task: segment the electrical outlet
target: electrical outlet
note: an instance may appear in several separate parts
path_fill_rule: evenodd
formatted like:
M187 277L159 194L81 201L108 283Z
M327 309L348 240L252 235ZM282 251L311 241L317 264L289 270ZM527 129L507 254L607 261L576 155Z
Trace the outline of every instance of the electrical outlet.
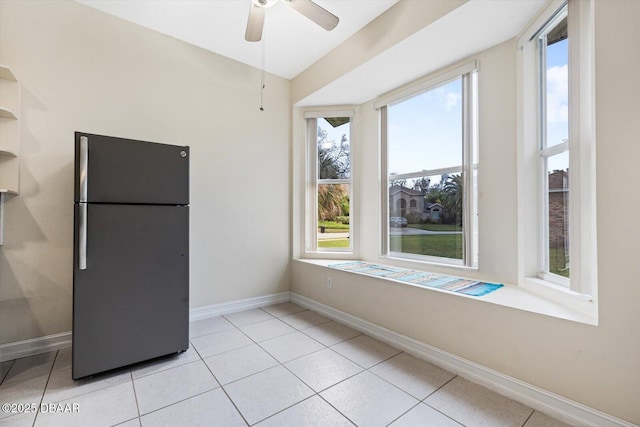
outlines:
M332 280L329 276L327 279L327 288L331 289L332 287Z

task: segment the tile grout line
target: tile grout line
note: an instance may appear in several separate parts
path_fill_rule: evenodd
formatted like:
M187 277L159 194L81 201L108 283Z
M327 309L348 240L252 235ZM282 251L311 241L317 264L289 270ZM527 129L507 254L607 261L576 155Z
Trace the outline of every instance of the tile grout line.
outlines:
M447 381L439 387L429 394L423 399L420 401L426 404L427 404L426 400L444 387L455 379L459 377L458 375L454 375L451 379Z
M362 370L327 387L319 391L315 391L312 387L299 377L283 363L278 362L288 371L299 380L313 391L315 396L318 396L321 400L334 409L337 413L341 415L348 421L355 426L358 426L355 422L326 399L320 393L325 391L366 371L367 369L345 356L339 353L330 347L353 339L363 334L362 333L353 337L340 341L330 346L324 344L309 335L304 333L305 330L326 324L332 321L330 318L327 322L320 323L298 331L304 335L319 343L325 348L321 349L285 362L288 363L321 351L326 349L330 350L339 356L343 357L358 367L362 369ZM284 411L296 405L301 402L298 402L282 410ZM304 400L310 399L312 396ZM314 312L313 310L308 310Z
M533 408L532 411L529 415L525 420L523 424L522 423L522 427L525 427L530 418L532 417L535 412L535 411Z
M33 422L32 427L35 427L36 422L40 413L41 413L40 408L41 410L40 405L41 406L52 374L55 363L59 355L60 350L56 350L56 353L50 367L49 371L42 394Z
M447 414L436 408L423 401L421 403L427 406L435 411L439 413L460 425L463 426L462 422L452 417L451 415Z
M401 388L397 385L375 373L371 369L384 363L394 358L403 354L409 354L402 351L401 352L390 357L366 369L366 371L401 391L411 397L419 401L417 403L422 403L426 398L435 392L429 393L425 398L421 399L413 395L407 391ZM437 390L453 379L452 378L436 389Z
M283 363L278 360L267 350L260 345L260 343L279 338L298 332L302 332L306 336L316 341L314 338L304 333L304 330L297 330L294 332L288 333L275 337L260 341L256 341L250 337L243 331L237 328L241 332L245 334L252 342L252 344L248 344L237 348L203 358L204 363L207 364L206 359L222 355L254 345L256 345L268 355L275 360L277 364L283 365L319 352L326 349L330 350L339 356L343 357L350 362L355 364L361 371L342 380L318 392L320 393L331 387L340 383L358 374L367 370L367 369L339 353L329 346L319 342L324 348L312 352L287 361ZM224 384L226 386L260 373L264 372L277 366L272 366L234 380ZM338 342L331 346L359 337L363 333L358 335ZM310 329L316 326L312 326L305 329ZM300 380L304 382L301 378Z
M295 373L288 368L285 364L299 359L307 356L311 354L314 354L325 349L329 349L339 354L333 350L329 347L309 336L300 330L294 327L298 333L299 331L305 336L309 338L323 346L323 348L319 350L301 356L290 360L286 362L281 362L277 359L257 342L250 337L249 338L264 351L276 360L279 364L281 366L293 375L297 379L300 381L314 393L312 395L285 408L253 424L254 425L265 420L274 416L277 414L287 410L317 395L321 400L325 402L331 407L339 414L343 416L346 420L350 422L355 426L357 426L357 424L339 410L322 396L321 397L320 393L325 390L336 385L335 384L325 389L320 392L315 391L313 388L302 379L298 377ZM364 370L353 375L348 378L344 379L339 382L340 383L362 372L367 369L362 369ZM319 326L320 324L308 327L304 329L309 329L312 327ZM362 368L362 367L356 363L352 361L354 363L358 366ZM328 320L330 321L321 324L327 323L332 320ZM289 334L285 334L284 336ZM261 371L263 372L267 370ZM250 376L244 377L246 378Z
M346 420L350 422L355 426L357 427L357 424L353 421L347 416L343 413L330 402L326 399L319 393L316 394L316 395L325 402L331 407L338 413L343 416Z
M369 370L386 361L403 353L402 351L390 356L368 368L362 366L345 356L339 353L335 349L331 348L336 345L356 338L364 334L359 333L358 335L337 342L329 346L316 340L316 339L306 333L305 330L324 325L331 322L331 318L325 322L320 323L308 326L303 329L299 329L284 322L282 322L295 329L295 331L265 340L262 341L267 341L291 334L295 332L300 332L305 336L320 344L323 348L284 362L281 362L274 357L276 363L284 368L300 381L308 387L313 393L312 395L281 410L265 418L266 419L271 417L290 408L315 396L319 397L331 407L335 409L340 414L346 418L349 422L353 422L350 419L322 397L320 393L357 375L365 371L368 371L379 378L412 397L413 397L400 388L380 377ZM362 370L360 371L320 391L316 391L289 369L285 364L316 353L325 349L328 349L340 356L352 362ZM233 401L227 393L225 387L227 384L223 385L217 380L217 378L211 369L195 346L191 343L194 351L198 356L199 359L192 362L202 361L213 376L222 390L232 403L245 422L248 423ZM229 321L230 327L226 329L211 333L221 332L234 329L239 330L244 335L253 343L272 357L273 357L259 342L250 337L236 325ZM137 399L137 394L135 388L135 381L133 378L133 370L129 369L130 380L132 381L138 414L138 419L140 420L142 416L140 412L139 405ZM163 407L150 412L151 413L156 411L203 394L215 389L213 389L195 395L188 398L177 401ZM59 353L57 353L50 369L48 379L49 381ZM230 383L231 384L242 379L249 377L256 374L274 368L271 367L236 380ZM244 346L214 355L208 357L212 357L240 349L253 344L248 344ZM153 374L169 370L178 366L173 367L169 367L153 373ZM256 324L262 322L268 321L273 319L269 319L249 324L250 325ZM434 393L453 379L453 378L433 392L428 397ZM409 411L419 404L420 400L418 398L418 403L408 410ZM268 313L275 319L281 319ZM143 378L152 374L148 374L140 377ZM301 312L287 314L289 315L293 315ZM177 365L180 366L187 365L188 363ZM45 384L45 392L48 385L48 380L46 386ZM400 417L404 415L407 411L399 416ZM209 334L204 334L202 336L211 335ZM311 309L307 311L313 312ZM264 419L259 421L260 422L264 421ZM300 312L306 311L305 309Z
M0 386L2 386L6 377L7 377L14 364L17 359L13 359L9 361L9 367L5 373L1 379L0 377Z
M352 362L363 370L342 380L316 393L321 398L351 422L352 421L325 399L320 393L360 374L363 372L368 372L378 378L410 397L416 399L417 403L388 424L389 425L422 403L429 397L457 377L457 374L437 388L423 399L419 399L387 380L381 377L371 370L373 368L387 361L404 353L409 354L392 346L391 347L399 351L399 352L384 359L367 368L348 358L347 356L343 355L332 348L334 345L354 339L362 335L368 336L368 335L360 333L360 335L344 340L331 346L324 346L328 349ZM450 419L458 423L458 421L443 413L434 408L433 409ZM376 339L371 337L369 338Z
M411 411L418 406L423 402L419 401L417 403L404 412L387 424L386 423L386 427L388 427L395 422Z
M421 403L425 404L426 405L430 408L434 410L448 418L461 425L464 426L464 424L460 421L454 418L450 415L433 406L426 402L427 399L432 396L447 385L448 384L460 376L456 375L441 386L439 387L422 400Z
M211 374L219 385L219 387L231 403L235 409L247 426L250 425L242 413L239 409L236 404L231 398L224 387L224 386L217 378L213 372L200 353L194 345L193 348L195 352L196 352L207 369Z
M342 325L348 328L353 330L358 333L357 335L347 338L329 345L325 345L324 343L320 343L326 346L328 348L341 343L358 337L363 334L360 332L345 325ZM313 339L316 339L312 337L312 336L305 332L307 330L322 326L332 322L341 325L341 324L335 321L331 320L329 321L331 322L327 322L310 327L299 331ZM318 341L317 338L316 341Z
M350 419L336 408L320 394L333 387L356 376L365 371L369 372L380 379L406 394L412 397L413 396L399 387L372 371L372 369L399 355L406 352L401 351L382 360L367 368L361 365L336 351L333 347L337 345L364 335L374 339L367 334L363 334L356 330L359 334L353 337L339 341L329 346L315 339L305 331L331 323L332 319L300 329L283 321L282 317L292 316L307 311L318 314L312 310L304 309L300 311L279 316L274 315L268 312L261 307L256 308L262 311L272 317L269 319L264 319L241 326L236 325L221 314L219 317L228 323L225 329L204 334L192 338L199 338L226 331L238 330L253 343L206 357L209 358L214 357L247 347L255 344L267 354L275 360L276 365L251 374L224 385L221 384L205 360L195 346L191 342L191 336L189 339L193 350L197 355L199 359L186 363L175 366L165 368L155 372L144 375L136 379L144 378L150 375L163 372L182 366L199 361L203 362L220 387L247 425L249 424L227 392L225 388L228 385L257 374L264 372L277 366L282 366L297 379L307 386L314 394L281 410L255 423L259 423L291 408L316 396L319 397L339 414L349 421L353 423ZM327 348L340 356L352 362L357 366L363 370L325 388L322 390L316 391L286 366L287 363L292 362L319 352ZM261 341L262 343L289 335L298 332L307 337L320 344L323 348L284 362L281 362L272 355L266 349L262 347L261 343L248 336L241 328L258 324L258 323L270 321L276 319L294 329L294 331ZM417 399L419 402L390 422L392 424L423 403L427 406L457 423L460 423L448 415L427 403L427 400L433 396L458 377L458 374L454 376L429 394L423 400ZM54 357L48 372L46 381L40 398L40 402L31 426L35 426L42 413L40 410L54 371L55 364L60 358L60 350L56 350ZM133 369L129 367L129 377L132 384L138 414L138 418L134 418L123 422L127 422L137 419L141 424L141 416L133 374ZM215 390L215 388L175 402L149 412L149 414L196 397ZM5 386L4 382L18 359L12 359L5 374L0 379L0 386ZM68 401L74 398L85 396L112 386L110 385L61 400L60 402ZM529 408L531 411L524 421L521 427L525 427L535 413L535 409ZM14 384L30 380L30 379L19 381ZM340 322L334 321L335 323L340 324Z
M182 399L176 401L161 407L155 409L149 412L144 414L140 414L138 418L141 419L142 417L169 407L182 402L186 401L203 394L208 393L215 390L219 388L222 389L222 386L206 364L194 346L194 350L200 359L181 365L175 366L171 368L159 372L164 372L164 371L184 366L189 364L196 363L199 361L204 363L207 368L210 372L216 381L218 387L200 392L192 396ZM149 374L148 376L154 374ZM139 378L144 378L143 376Z
M140 410L135 384L135 382L133 376L133 370L130 368L129 370L131 382L134 394L134 398L138 415L138 419L140 420L141 415ZM141 420L140 423L141 425Z
M283 363L276 359L276 361L299 380L312 390L316 395L333 408L350 422L355 425L357 425L353 421L328 401L320 394L328 389L352 378L364 372L368 372L379 378L397 389L408 396L417 400L416 404L407 411L400 415L401 416L421 403L422 401L403 390L397 386L382 378L370 371L370 369L395 357L405 352L392 346L389 346L393 348L398 351L398 352L382 360L367 368L352 360L346 356L338 352L334 349L332 347L336 345L359 337L363 335L368 336L365 334L359 333L358 335L338 342L328 346L318 341L311 336L305 333L304 330L330 323L333 320L329 319L328 321L309 326L303 329L295 328L295 326L289 325L293 327L299 332L324 346L324 348L307 354L290 360ZM362 370L318 392L316 391L302 379L298 377L295 373L288 368L285 364L319 352L325 349L328 349L340 356L353 363L357 366L362 369ZM283 409L266 418L269 418L304 401L310 399L308 398ZM273 356L256 341L254 341L257 345L273 357ZM284 336L290 334L285 334L280 336ZM271 339L279 338L278 336ZM308 311L315 312L311 310L305 310ZM264 421L263 419L258 422ZM266 369L260 372L264 372ZM248 338L253 340L251 337Z
M315 396L317 396L328 404L333 408L341 415L350 422L355 425L357 425L336 408L328 402L317 392L308 384L300 378L285 365L285 363L288 363L314 353L324 350L328 347L309 336L303 333L302 334L323 346L323 348L319 350L313 352L285 362L281 362L270 353L257 342L250 337L243 331L242 332L260 348L276 360L278 364L290 373L297 379L303 383L308 389L314 393L312 395L304 399L286 407L281 410L274 413L265 418L260 420L253 424L248 425L254 425L265 420L274 416L277 414L287 410ZM273 367L260 371L263 372L269 369L273 369ZM296 332L302 332L296 328ZM244 378L250 377L250 375ZM284 336L290 334L285 334ZM279 337L275 337L274 339Z
M260 320L253 322L251 322L241 326L237 325L231 320L226 317L228 315L240 313L242 313L250 310L246 310L238 312L230 313L219 315L235 327L239 329L241 327L247 326L258 323L268 320L272 320L273 319ZM252 310L259 310L275 319L276 317L263 310L262 311L262 307L259 307L255 309L249 309Z

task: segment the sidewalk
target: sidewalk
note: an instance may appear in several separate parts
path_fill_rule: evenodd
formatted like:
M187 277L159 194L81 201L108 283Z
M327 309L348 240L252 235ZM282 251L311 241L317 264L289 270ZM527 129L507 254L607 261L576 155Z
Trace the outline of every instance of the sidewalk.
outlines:
M318 232L317 237L318 240L333 240L349 238L349 234L348 232L340 233L322 233Z

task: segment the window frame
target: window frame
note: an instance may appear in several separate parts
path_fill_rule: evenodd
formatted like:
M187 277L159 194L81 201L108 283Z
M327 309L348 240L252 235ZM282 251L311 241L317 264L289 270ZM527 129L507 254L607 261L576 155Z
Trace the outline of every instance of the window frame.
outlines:
M306 212L304 250L306 254L318 254L335 256L344 255L351 255L355 253L356 240L354 236L355 225L354 204L354 170L353 166L354 152L354 129L355 111L350 109L346 110L314 110L305 111L303 115L305 126L306 144L306 181L305 202ZM318 186L325 184L345 184L349 186L349 248L322 248L318 247L317 231L319 227L318 208ZM317 120L323 118L337 118L339 117L349 117L349 142L350 146L349 153L350 171L348 179L319 179L318 172Z
M518 285L591 316L597 317L597 276L595 134L594 21L592 0L552 0L518 37L518 109L517 113L518 141L517 155L518 177ZM545 138L541 103L544 87L540 74L540 61L539 36L547 31L564 7L568 10L567 24L568 28L569 128L568 141L547 148L540 143ZM566 149L569 153L569 221L571 277L567 279L548 271L548 240L544 225L546 210L545 200L548 181L543 164L543 157L560 153Z
M477 175L478 169L478 61L472 61L445 72L434 73L398 90L385 95L374 102L374 108L379 110L380 118L381 158L381 196L382 200L381 249L381 257L405 261L415 261L435 265L443 265L451 267L478 269ZM431 170L416 171L393 176L397 179L411 178L456 173L461 173L463 177L463 260L434 256L390 251L388 152L389 148L388 131L388 106L392 106L453 81L461 78L462 90L462 152L461 165Z

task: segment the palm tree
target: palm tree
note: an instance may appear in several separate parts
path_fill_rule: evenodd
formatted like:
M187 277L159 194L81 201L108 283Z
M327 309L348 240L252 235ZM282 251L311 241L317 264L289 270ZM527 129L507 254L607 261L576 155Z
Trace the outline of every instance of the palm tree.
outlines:
M346 186L338 184L324 184L318 186L318 219L324 221L329 221L333 220L338 216L342 215L344 202L348 195L348 191Z
M445 194L444 205L447 210L453 214L454 218L454 223L458 225L458 218L462 223L463 197L463 182L461 173L456 175L449 176L444 184L443 190Z

